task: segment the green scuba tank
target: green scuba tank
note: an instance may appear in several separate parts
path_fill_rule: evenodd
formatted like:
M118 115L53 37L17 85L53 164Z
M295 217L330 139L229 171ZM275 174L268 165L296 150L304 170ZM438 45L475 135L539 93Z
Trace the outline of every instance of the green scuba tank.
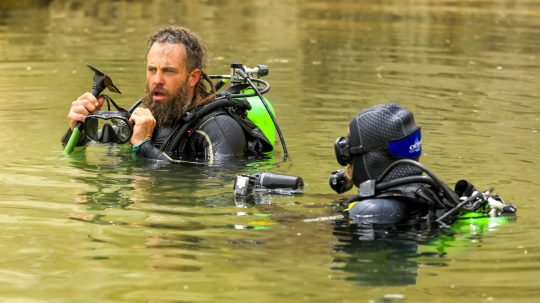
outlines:
M275 150L276 132L283 149L283 159L287 160L288 154L284 138L279 126L275 118L275 112L273 107L267 99L262 96L270 90L270 84L266 81L260 78L269 74L267 65L258 65L253 68L249 68L240 63L231 63L231 73L228 75L208 75L209 79L220 79L215 85L215 91L219 91L226 83L232 85L223 92L230 94L232 98L239 100L247 100L250 104L252 108L248 111L247 118L259 128Z
M252 108L248 112L248 119L261 129L263 133L275 149L275 140L276 128L271 118L259 97L257 96L253 96L251 97L247 97L246 99L250 104ZM265 101L270 109L273 115L275 116L275 112L272 105L267 98L263 97ZM242 90L242 94L252 94L254 93L253 89L247 89L243 91Z

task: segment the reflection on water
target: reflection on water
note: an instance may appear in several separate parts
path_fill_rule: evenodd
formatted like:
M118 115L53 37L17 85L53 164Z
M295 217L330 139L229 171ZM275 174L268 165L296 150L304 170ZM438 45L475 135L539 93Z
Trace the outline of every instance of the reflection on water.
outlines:
M332 265L333 269L351 273L344 279L354 281L362 285L377 286L415 285L419 263L415 259L418 253L418 242L422 230L411 227L407 229L393 227L387 228L370 225L366 226L358 226L342 223L337 225L334 233L339 240L339 244L334 246L334 250L339 257L334 258Z
M539 160L534 151L540 148L538 92L540 36L540 6L537 0L511 1L357 1L289 0L273 2L155 0L151 1L8 0L0 2L0 201L2 269L0 273L0 298L9 301L87 301L89 296L98 301L195 301L328 302L404 300L413 302L434 301L480 301L485 300L534 302L539 295L535 282L538 269L538 209L535 202ZM197 31L207 43L209 51L209 73L227 73L231 62L269 65L271 90L267 97L273 103L291 158L282 163L279 144L276 158L261 162L251 161L216 167L185 165L158 165L132 160L128 147L91 146L64 158L59 140L67 128L66 115L70 102L91 86L92 76L86 64L106 70L123 93L114 99L124 107L139 99L144 89L144 60L146 36L163 24L180 24ZM450 184L464 177L481 189L494 186L498 194L520 206L517 221L497 226L468 224L444 234L376 241L359 241L358 234L334 222L302 220L336 215L331 207L339 197L329 190L326 177L336 166L332 148L333 140L344 133L349 120L364 106L394 100L413 111L424 133L424 163ZM303 177L306 185L303 195L266 195L246 204L234 200L232 187L236 174L266 171Z
M485 234L496 231L516 219L513 214L508 216L490 218L484 217L469 219L460 219L449 228L437 228L433 226L396 226L388 227L369 225L350 225L345 222L335 221L334 234L339 242L334 247L334 258L332 262L332 269L348 273L343 279L356 282L361 285L376 286L386 286L413 285L417 283L419 267L444 267L449 266L447 257L450 253L471 251L475 248L481 247L482 238Z

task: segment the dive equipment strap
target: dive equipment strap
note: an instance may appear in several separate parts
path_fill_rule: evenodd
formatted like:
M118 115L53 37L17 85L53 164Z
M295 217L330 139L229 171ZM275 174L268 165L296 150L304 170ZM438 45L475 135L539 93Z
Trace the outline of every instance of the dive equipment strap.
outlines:
M170 152L178 149L178 147L186 133L197 124L200 120L202 118L216 110L228 107L236 107L245 110L252 108L248 101L233 99L230 94L227 94L206 104L185 113L177 123L177 125L161 146L160 150L163 152Z

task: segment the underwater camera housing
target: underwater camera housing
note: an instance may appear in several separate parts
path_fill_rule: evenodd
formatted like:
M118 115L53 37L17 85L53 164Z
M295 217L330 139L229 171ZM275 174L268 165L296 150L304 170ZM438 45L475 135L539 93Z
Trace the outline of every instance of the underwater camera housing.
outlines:
M253 192L253 190L265 190L269 191L294 193L302 189L304 184L302 178L298 176L292 176L269 173L270 172L263 172L250 175L241 175L237 176L234 184L235 196L246 196Z

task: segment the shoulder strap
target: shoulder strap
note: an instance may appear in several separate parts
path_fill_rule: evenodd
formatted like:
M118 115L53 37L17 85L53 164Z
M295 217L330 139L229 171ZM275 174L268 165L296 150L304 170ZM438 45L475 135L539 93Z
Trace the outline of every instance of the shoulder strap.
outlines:
M220 115L227 115L231 117L239 124L243 131L246 139L248 153L254 155L272 151L273 147L272 145L260 129L252 122L248 119L244 108L232 107L225 108L221 108L213 111L199 119L191 129L185 134L180 142L178 150L183 151L189 139L195 130L199 129L204 123L213 118Z
M409 184L395 187L383 191L376 196L379 197L390 197L401 198L415 202L420 203L427 204L431 206L434 206L440 203L436 194L432 190L429 185L416 183Z
M162 151L167 152L174 151L187 131L197 124L198 121L207 115L219 109L232 106L235 107L250 107L249 103L234 99L229 95L221 96L208 103L187 112L178 120L177 125L169 137L165 141L161 148Z

